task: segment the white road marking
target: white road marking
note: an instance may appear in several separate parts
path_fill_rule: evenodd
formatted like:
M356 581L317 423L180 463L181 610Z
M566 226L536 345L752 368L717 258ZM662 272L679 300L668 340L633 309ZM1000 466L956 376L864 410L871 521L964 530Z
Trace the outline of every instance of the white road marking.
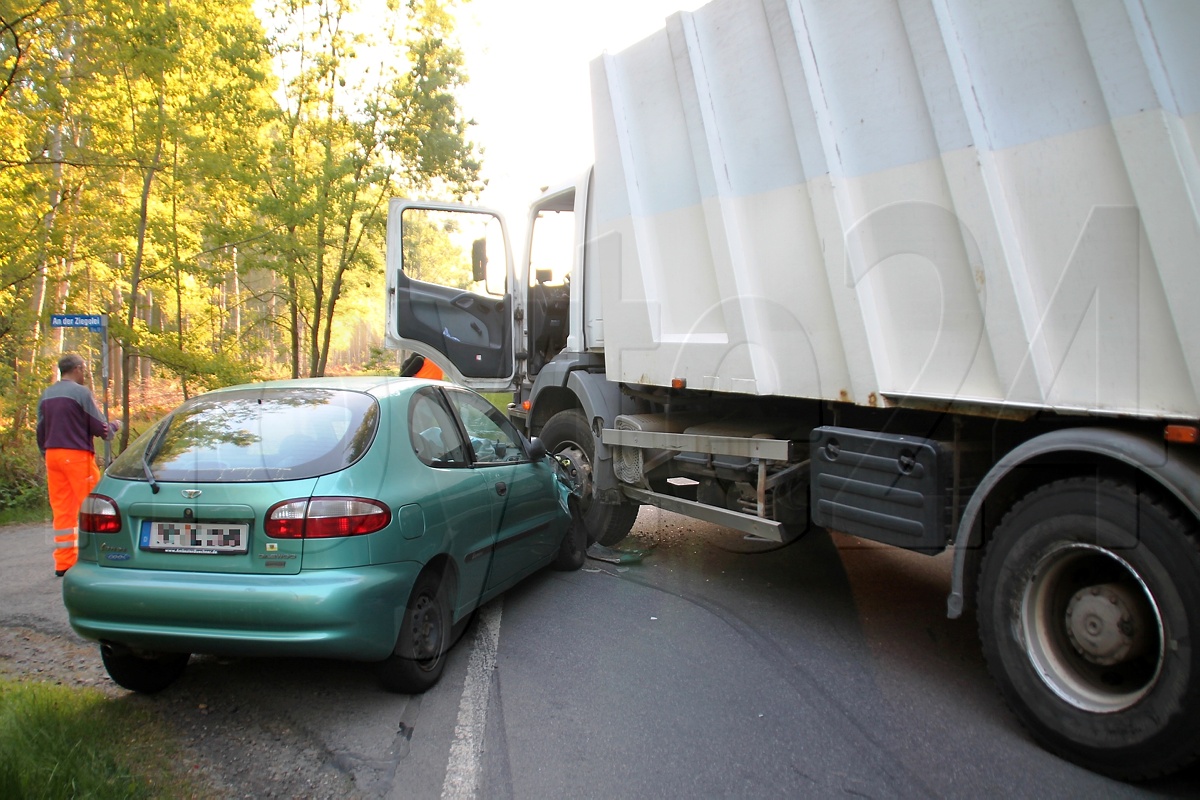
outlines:
M441 797L445 800L470 800L476 797L479 785L491 679L496 662L503 598L498 598L480 610L477 629L468 663L467 672Z

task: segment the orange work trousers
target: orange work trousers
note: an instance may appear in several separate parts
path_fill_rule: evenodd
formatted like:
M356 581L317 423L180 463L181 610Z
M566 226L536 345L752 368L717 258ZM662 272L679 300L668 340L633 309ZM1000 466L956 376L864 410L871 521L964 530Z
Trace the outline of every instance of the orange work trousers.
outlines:
M79 511L83 501L99 480L100 474L93 452L69 449L51 448L45 454L49 500L53 513L55 571L65 571L76 563L78 556L78 541L77 528Z

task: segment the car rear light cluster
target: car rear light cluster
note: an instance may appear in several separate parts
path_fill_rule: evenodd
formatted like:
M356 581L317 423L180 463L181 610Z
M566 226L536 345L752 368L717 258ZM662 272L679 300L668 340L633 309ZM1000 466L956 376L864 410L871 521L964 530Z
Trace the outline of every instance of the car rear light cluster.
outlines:
M299 499L283 501L272 506L266 514L265 531L268 537L286 539L307 539L344 537L368 534L381 530L390 523L391 516L389 508L378 501L360 498L336 497L314 497L310 499Z
M81 506L79 517L79 529L83 532L98 534L118 533L121 529L122 523L120 514L114 500L106 496L95 494L89 494L84 500Z

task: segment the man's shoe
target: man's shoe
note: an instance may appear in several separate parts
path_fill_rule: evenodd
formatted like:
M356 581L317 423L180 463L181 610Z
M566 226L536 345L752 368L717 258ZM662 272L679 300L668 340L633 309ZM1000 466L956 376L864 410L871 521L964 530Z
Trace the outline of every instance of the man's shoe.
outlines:
M60 577L60 578L64 576L66 572L66 570L55 570L54 573L56 577Z

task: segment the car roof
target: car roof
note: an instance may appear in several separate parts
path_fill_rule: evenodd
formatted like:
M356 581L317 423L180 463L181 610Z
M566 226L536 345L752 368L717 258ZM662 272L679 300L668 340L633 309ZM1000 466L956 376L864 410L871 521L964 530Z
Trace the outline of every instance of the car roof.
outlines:
M204 394L212 394L251 389L273 388L296 389L339 389L366 393L379 397L389 396L427 385L448 385L443 381L419 378L410 378L391 376L337 376L332 377L304 378L258 382L220 388Z

